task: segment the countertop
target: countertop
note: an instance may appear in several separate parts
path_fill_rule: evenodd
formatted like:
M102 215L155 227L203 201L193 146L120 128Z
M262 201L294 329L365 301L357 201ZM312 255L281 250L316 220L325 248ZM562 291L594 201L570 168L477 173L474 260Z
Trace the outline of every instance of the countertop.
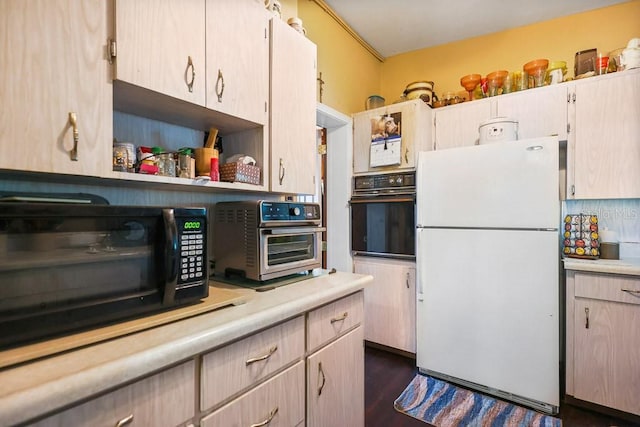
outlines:
M603 259L591 260L587 259L567 258L563 259L565 270L583 271L605 273L628 275L640 276L640 258L624 258L619 260Z
M263 292L247 291L247 302L240 305L227 307L186 319L58 355L0 370L0 425L11 425L20 423L106 391L235 340L360 290L373 280L372 276L340 272L319 276ZM212 281L211 286L229 287Z

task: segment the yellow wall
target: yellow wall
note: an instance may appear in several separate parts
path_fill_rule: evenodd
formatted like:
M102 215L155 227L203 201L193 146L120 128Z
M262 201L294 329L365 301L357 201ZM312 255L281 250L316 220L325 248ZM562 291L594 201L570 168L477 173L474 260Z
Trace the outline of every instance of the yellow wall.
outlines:
M418 80L430 80L435 82L435 92L439 95L447 91L459 91L463 90L459 83L460 77L472 73L485 75L495 70L503 69L511 71L522 69L522 65L531 60L541 58L566 61L568 69L567 76L572 76L575 52L596 47L600 51L607 52L620 47L625 47L629 39L640 36L640 0L634 0L626 3L517 28L485 36L468 39L462 41L420 50L387 58L382 66L381 95L391 102L399 97L408 83Z
M299 0L297 10L309 37L317 45L318 65L318 73L322 72L322 78L325 83L323 90L322 103L327 105L345 114L349 114L364 110L365 99L372 94L379 94L381 81L381 63L349 35L346 31L318 6L310 0Z

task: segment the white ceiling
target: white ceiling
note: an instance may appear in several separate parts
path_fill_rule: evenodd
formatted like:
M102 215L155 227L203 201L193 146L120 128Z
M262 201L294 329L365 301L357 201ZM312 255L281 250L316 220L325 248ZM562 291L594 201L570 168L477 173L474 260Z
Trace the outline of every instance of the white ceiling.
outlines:
M357 34L385 58L398 54L504 30L590 10L624 2L629 0L438 0L324 0Z

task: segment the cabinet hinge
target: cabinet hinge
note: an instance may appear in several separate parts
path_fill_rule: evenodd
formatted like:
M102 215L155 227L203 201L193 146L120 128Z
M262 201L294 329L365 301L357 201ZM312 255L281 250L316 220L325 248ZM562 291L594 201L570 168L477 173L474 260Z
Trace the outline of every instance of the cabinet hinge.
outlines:
M321 250L322 252L326 252L327 250L327 243L326 241L322 241L321 244Z
M319 155L326 155L327 153L327 145L325 144L321 144L317 146L317 150Z
M269 112L268 111L268 103L266 100L264 105L265 109L265 113Z
M108 40L108 61L110 64L114 62L113 61L117 56L117 46L116 41L110 38Z

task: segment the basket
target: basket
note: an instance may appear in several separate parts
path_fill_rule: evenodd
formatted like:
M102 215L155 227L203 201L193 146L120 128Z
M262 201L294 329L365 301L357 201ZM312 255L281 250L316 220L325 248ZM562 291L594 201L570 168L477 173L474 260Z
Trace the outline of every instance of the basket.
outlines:
M260 184L260 167L239 162L234 163L225 163L220 166L220 180L227 182L240 182L258 185Z

